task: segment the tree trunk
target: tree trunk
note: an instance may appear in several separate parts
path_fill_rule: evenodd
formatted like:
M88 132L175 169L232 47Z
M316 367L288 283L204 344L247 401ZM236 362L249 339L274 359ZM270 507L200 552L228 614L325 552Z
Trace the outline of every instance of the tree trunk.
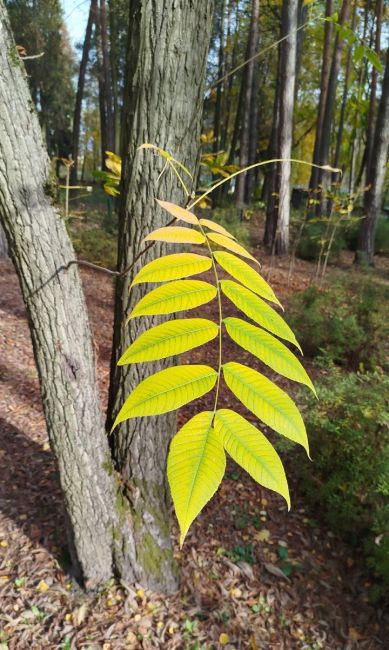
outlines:
M333 56L329 78L323 122L318 155L319 165L328 165L329 159L332 124L335 107L336 91L344 44L344 39L338 32L336 36ZM318 169L318 184L320 187L321 212L326 212L326 188L329 176L328 172ZM344 26L348 19L351 4L351 0L343 0L339 20L339 25Z
M216 89L216 97L214 117L214 136L213 151L214 153L218 152L221 144L221 122L222 104L223 82L219 82ZM220 12L219 39L218 64L218 79L222 78L224 74L224 32L225 10L225 0L223 0L221 6Z
M29 321L35 359L38 368L43 404L50 443L56 456L67 516L69 545L76 573L89 589L101 585L117 572L131 580L132 573L126 570L123 548L122 525L116 509L116 485L100 408L94 356L87 314L77 265L67 267L75 255L63 221L53 207L49 193L49 162L42 139L42 134L27 86L23 63L19 61L3 1L0 0L0 95L2 109L0 113L0 219L6 233L10 252L17 271Z
M373 65L371 76L371 82L370 97L367 128L366 138L365 167L366 165L367 174L368 176L371 164L371 157L373 145L376 108L377 70ZM382 23L384 4L383 0L376 0L376 21L375 44L375 51L378 56L380 56L381 46L381 39Z
M265 235L267 245L278 254L284 254L288 252L289 242L290 200L290 185L291 165L290 160L292 148L293 120L295 89L297 38L298 11L299 7L298 0L283 0L282 11L281 38L289 34L289 37L281 42L280 49L278 73L279 72L277 110L280 116L275 118L275 128L277 147L274 157L284 159L279 163L273 166L270 188L273 199L268 206Z
M147 150L137 150L142 143L154 143L171 153L194 172L198 163L200 128L207 56L212 20L212 0L176 0L173 7L169 0L160 0L157 11L153 0L133 0L130 4L130 34L127 55L127 67L123 132L123 180L119 224L119 270L127 267L142 248L142 240L149 231L168 222L170 217L156 205L154 199L159 198L179 203L185 202L181 186L166 173L158 180L164 162ZM153 588L171 590L176 587L177 577L172 554L169 530L169 503L165 468L169 441L175 430L176 414L169 414L154 418L129 420L119 425L112 437L115 460L127 487L127 498L133 513L136 551L132 560L143 583ZM159 318L136 319L127 324L126 316L138 300L150 288L143 285L129 291L134 274L140 268L138 263L132 272L117 282L109 413L109 425L132 389L152 371L144 365L117 366L117 360L133 340L147 328L161 322ZM142 259L142 264L168 251L165 245L156 244ZM171 360L153 363L152 373L172 364Z
M364 195L364 209L365 217L361 222L356 259L358 263L367 263L372 265L374 260L374 252L375 234L377 221L381 208L383 196L383 191L386 172L389 146L389 49L388 47L386 58L386 64L381 97L378 112L370 167L367 179L367 183L370 188Z
M251 112L253 91L255 90L254 77L254 62L252 59L245 67L246 82L242 108L242 118L240 136L240 148L239 165L241 169L248 166L250 146L250 123L252 116ZM250 27L248 46L248 59L251 59L256 53L258 45L259 13L259 0L252 0ZM242 174L237 177L236 190L236 203L239 208L244 204L245 198L246 174Z
M105 0L100 0L100 9L99 13L100 29L101 56L102 60L102 71L103 85L102 83L103 101L105 106L106 120L106 135L107 149L110 151L114 151L115 146L114 123L112 84L111 63L109 54L108 41L108 31L106 13L106 7Z
M284 0L282 10L282 35L291 34L288 38L281 43L281 79L280 102L279 147L279 158L284 159L279 165L278 198L278 206L277 229L275 239L276 254L287 254L289 246L290 198L291 153L292 149L294 101L295 95L296 55L297 46L298 0Z
M3 260L8 258L8 248L6 236L3 228L0 223L0 260Z
M314 149L312 162L316 165L320 164L319 159L319 154L323 125L327 97L331 60L331 45L333 29L333 23L326 20L324 28L324 41L321 73L320 86L320 92ZM312 167L309 186L309 193L310 199L315 199L318 188L319 171L317 167ZM333 0L327 0L325 14L326 18L330 17L333 12ZM313 215L315 211L309 209L307 213Z
M74 164L71 169L71 185L77 184L77 173L79 149L80 129L81 123L82 103L84 91L86 70L88 64L91 41L92 30L96 17L96 12L97 0L91 0L88 21L86 29L80 66L73 121L72 154Z
M278 164L272 163L265 167L265 173L263 193L266 204L266 217L264 237L264 245L271 251L277 224L277 213L278 197L276 196L277 190L277 182ZM267 159L270 160L277 158L278 150L280 111L280 99L281 61L281 44L278 45L278 54L277 73L274 99L272 127L269 144Z

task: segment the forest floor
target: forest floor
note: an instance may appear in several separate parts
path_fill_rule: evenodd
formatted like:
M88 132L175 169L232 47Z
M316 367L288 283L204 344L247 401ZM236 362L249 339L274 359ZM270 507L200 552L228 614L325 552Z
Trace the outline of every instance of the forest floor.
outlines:
M369 579L360 560L349 547L320 523L320 513L311 513L298 490L298 476L293 467L287 468L293 504L290 514L277 494L262 489L232 463L228 465L226 476L217 494L195 523L182 551L175 550L182 574L181 588L177 594L169 597L144 590L138 586L108 584L106 590L93 598L84 594L66 573L66 544L62 512L63 505L53 456L47 438L27 321L16 276L10 263L1 263L0 268L0 589L0 650L68 650L173 649L202 650L214 648L265 650L376 650L386 647L389 630L388 615L379 604L374 606L368 602ZM103 404L108 384L113 307L111 279L100 272L81 271L94 334ZM281 301L290 293L308 285L315 268L309 263L298 261L291 284L287 283L287 263L278 261L269 278ZM193 406L180 412L179 418L182 422L193 410ZM350 273L350 260L346 260L341 272ZM222 395L225 405L232 401L225 389ZM210 396L201 399L201 407L208 408ZM198 361L200 353L196 351L186 358ZM207 312L211 318L216 307L211 303ZM174 525L173 534L176 543L179 532Z

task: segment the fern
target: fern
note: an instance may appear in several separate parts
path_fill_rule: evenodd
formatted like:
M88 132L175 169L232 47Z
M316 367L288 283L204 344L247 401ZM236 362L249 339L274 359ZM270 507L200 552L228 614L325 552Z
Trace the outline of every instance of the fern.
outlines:
M192 211L162 200L158 204L183 225L173 225L155 230L146 237L146 241L178 242L207 247L208 255L193 253L176 253L154 260L143 267L134 279L132 285L149 282L162 284L143 297L130 314L129 319L147 315L168 314L194 308L217 299L219 316L218 323L202 318L181 318L158 325L141 334L119 360L119 364L140 363L161 359L190 350L218 337L218 352L214 367L207 365L182 365L160 371L142 381L128 397L117 416L114 426L129 418L161 414L174 410L215 389L214 410L198 413L185 424L172 440L168 457L167 469L168 479L181 533L180 541L182 545L192 522L217 490L223 477L226 464L226 452L260 484L282 495L290 508L290 499L287 481L282 463L276 451L261 431L239 414L219 406L219 391L222 375L228 388L259 420L279 433L302 445L309 455L307 435L299 410L288 394L259 372L236 362L223 363L223 337L227 334L236 343L281 375L304 384L315 392L312 382L298 359L279 339L286 340L301 350L293 332L279 313L265 301L281 305L271 288L256 270L240 257L257 262L248 251L236 241L226 229L208 219L198 219ZM221 293L256 324L223 314ZM199 279L187 279L213 269L214 284ZM219 268L227 272L233 279L219 279Z

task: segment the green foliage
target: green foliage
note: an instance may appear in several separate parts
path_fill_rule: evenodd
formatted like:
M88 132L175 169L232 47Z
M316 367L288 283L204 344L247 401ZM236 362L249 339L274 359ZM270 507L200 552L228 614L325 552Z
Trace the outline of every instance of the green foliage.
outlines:
M219 388L222 377L230 390L246 407L268 426L304 447L308 454L308 443L303 420L293 400L274 383L255 370L236 362L223 363L223 325L236 343L251 351L280 373L304 383L314 391L313 386L301 365L289 350L275 336L282 338L300 348L293 332L280 315L261 298L280 304L269 285L251 266L231 252L256 262L249 252L223 226L208 219L198 219L194 213L168 202L158 201L159 206L185 225L159 228L146 236L145 241L206 245L208 256L186 253L172 254L148 263L134 278L132 285L150 282L164 283L144 295L131 311L130 318L172 313L194 308L218 298L219 324L203 318L180 319L158 325L141 334L119 360L119 364L157 360L198 346L218 336L217 370L207 365L186 365L170 367L149 376L136 386L119 411L114 426L129 418L162 414L176 409L216 388L214 410L199 412L187 421L171 442L167 466L168 479L181 532L180 541L182 545L192 522L219 487L226 468L226 452L260 484L281 494L290 507L289 491L283 465L273 446L256 427L236 412L219 407ZM223 319L221 293L263 329L251 325L249 330L241 330L246 323L240 319ZM215 284L187 277L209 270L212 265ZM218 271L220 267L238 281L219 280ZM213 250L215 245L230 251Z
M100 265L113 269L116 267L117 245L117 236L110 234L99 228L89 228L87 227L74 229L70 226L70 231L74 248L79 257Z
M388 320L385 311L389 291L385 286L381 286L360 275L343 283L337 282L323 290L313 286L294 295L289 303L288 319L293 329L298 329L301 343L304 353L313 357L325 354L335 362L357 370L361 365L367 369L372 369L377 365L385 366L387 362L385 345L389 332Z
M320 511L333 529L349 541L362 547L371 568L389 584L389 378L378 372L364 375L352 373L346 376L334 367L317 386L319 402L302 393L300 398L305 404L307 428L310 435L313 464L299 463L299 474L302 487L314 509Z

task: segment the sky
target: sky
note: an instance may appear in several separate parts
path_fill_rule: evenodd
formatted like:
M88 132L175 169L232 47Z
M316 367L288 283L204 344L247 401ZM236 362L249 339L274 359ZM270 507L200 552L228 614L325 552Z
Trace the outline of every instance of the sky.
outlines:
M82 42L85 34L85 30L88 17L89 5L89 0L61 0L64 12L64 18L68 28L73 47L77 43Z

